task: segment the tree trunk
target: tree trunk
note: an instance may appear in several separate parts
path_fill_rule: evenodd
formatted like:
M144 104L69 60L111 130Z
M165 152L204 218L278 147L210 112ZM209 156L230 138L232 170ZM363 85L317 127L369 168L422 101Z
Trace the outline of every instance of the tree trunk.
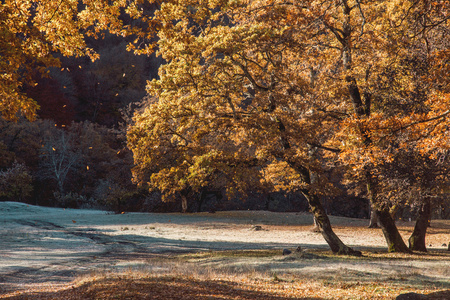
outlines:
M367 188L369 199L371 203L371 207L376 210L377 217L388 246L388 252L394 252L411 253L411 252L403 240L396 226L395 222L390 213L388 206L384 205L379 209L376 200L376 180L369 175L371 174L367 174Z
M396 204L394 204L389 210L390 214L392 218L392 219L396 220L397 212L399 211L400 207L400 205Z
M412 253L406 245L397 228L394 220L392 218L388 208L377 210L378 219L380 223L384 236L388 245L388 252L393 252Z
M378 221L378 217L376 211L370 202L369 200L370 215L370 219L368 228L379 228Z
M314 226L311 231L314 232L320 233L321 232L320 227L319 228L318 222L315 216L314 215L313 220Z
M329 246L333 253L348 255L361 256L361 252L352 249L344 244L334 232L332 229L330 221L322 205L318 196L305 189L300 190L307 200L312 211L315 219L322 235ZM310 184L311 182L310 172L306 167L297 165L296 170L301 174L302 179L305 183Z
M415 225L414 230L409 239L409 249L414 251L418 251L427 252L425 240L427 227L428 227L431 214L431 204L429 199L425 199L421 206L417 220Z
M311 195L308 190L302 190L302 193L307 199L321 233L325 240L329 246L333 253L340 254L348 255L361 256L361 252L352 249L344 244L334 232L332 229L330 221L319 199L316 195Z
M182 195L181 194L181 198L182 212L185 213L186 213L188 208L188 202L186 196Z

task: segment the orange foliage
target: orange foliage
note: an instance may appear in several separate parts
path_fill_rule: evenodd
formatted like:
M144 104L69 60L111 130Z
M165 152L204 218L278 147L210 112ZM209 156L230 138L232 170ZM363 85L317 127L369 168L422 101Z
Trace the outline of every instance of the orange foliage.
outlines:
M330 154L338 153L342 163L351 166L350 171L360 177L367 170L393 161L392 147L419 147L423 153L448 147L448 139L443 138L448 134L448 96L441 87L448 86L448 78L442 75L449 65L445 60L449 42L438 38L448 30L448 14L441 4L422 1L341 1L303 1L299 3L281 0L275 1L188 1L183 3L166 1L155 14L154 22L159 22L159 54L168 62L160 68L160 79L149 83L147 92L158 99L136 117L135 124L129 131L129 143L135 154L135 177L138 182L150 182L165 191L181 190L188 185L197 189L219 173L224 174L230 171L224 169L240 160L258 159L259 181L289 188L286 184L299 188L306 183L295 179L293 164L300 164L320 174L321 166L311 154L315 148ZM439 78L439 85L425 78ZM152 167L153 176L144 175ZM292 167L281 167L284 162ZM202 166L195 162L201 158Z

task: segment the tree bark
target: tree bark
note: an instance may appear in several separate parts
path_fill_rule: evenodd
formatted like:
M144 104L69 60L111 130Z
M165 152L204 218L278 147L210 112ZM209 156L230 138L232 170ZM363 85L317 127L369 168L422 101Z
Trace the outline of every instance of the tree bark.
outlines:
M353 249L345 245L334 232L331 226L330 221L324 209L318 196L305 189L300 190L307 200L312 211L315 219L322 235L329 246L333 253L348 255L360 256L362 255L360 251L353 250ZM306 167L301 166L297 166L296 169L301 175L302 179L305 183L309 184L311 183L311 179L309 171Z
M370 176L370 174L367 174L367 189L372 208L376 210L377 217L388 246L388 252L393 252L412 253L406 245L397 228L395 222L390 213L390 211L386 204L381 207L377 206L376 195L376 184L375 179Z
M431 215L431 204L429 199L425 199L420 208L418 218L417 218L413 233L411 235L408 241L409 243L409 249L415 251L427 252L425 239L426 235L427 227L429 226L429 222Z
M313 220L314 226L311 231L314 232L320 233L321 232L320 227L319 228L318 222L315 216L314 215Z
M182 213L186 213L188 208L188 204L187 197L185 195L181 195L181 201L182 209Z
M369 225L368 228L379 228L378 221L378 217L376 211L370 202L369 200L370 217Z
M388 252L393 252L412 253L406 245L397 228L394 220L392 218L389 209L385 208L377 210L377 213L384 236L388 245Z
M345 245L334 232L331 226L330 220L326 214L324 209L318 197L315 195L310 194L308 190L302 190L302 193L307 199L321 233L325 240L329 246L333 253L340 254L348 255L361 256L361 252L353 249Z

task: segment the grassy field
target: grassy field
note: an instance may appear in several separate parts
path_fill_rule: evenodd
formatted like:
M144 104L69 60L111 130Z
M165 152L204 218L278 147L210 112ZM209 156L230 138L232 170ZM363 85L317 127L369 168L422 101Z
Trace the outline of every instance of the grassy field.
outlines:
M363 257L337 256L331 253L321 234L312 231L312 215L308 213L280 213L264 211L239 211L187 214L174 213L170 214L142 213L112 214L103 211L48 208L16 203L0 202L0 299L238 299L393 299L399 294L413 292L428 295L428 299L450 299L450 253L447 249L450 238L450 220L433 220L427 231L428 253L416 253L411 255L386 253L386 244L381 229L367 229L368 220L329 216L336 233L347 245L363 252ZM414 228L414 222L399 220L397 225L405 242ZM291 249L292 255L282 255L283 249ZM300 246L302 251L294 251Z
M428 299L450 299L450 271L444 264L440 270L436 270L436 265L432 263L433 273L443 275L435 278L424 276L422 272L410 271L416 266L426 268L429 263L450 260L450 251L432 251L426 254L417 254L411 255L386 253L385 251L364 251L362 257L337 256L326 250L312 250L297 252L285 256L281 255L280 250L234 250L232 251L213 251L173 255L161 255L148 260L145 267L130 268L119 272L103 272L95 271L91 274L80 277L70 284L63 286L49 286L3 295L0 299L228 299L393 299L399 294L413 292L427 295ZM398 267L395 273L382 272L374 275L374 269L388 266L394 264ZM358 266L357 270L348 266Z

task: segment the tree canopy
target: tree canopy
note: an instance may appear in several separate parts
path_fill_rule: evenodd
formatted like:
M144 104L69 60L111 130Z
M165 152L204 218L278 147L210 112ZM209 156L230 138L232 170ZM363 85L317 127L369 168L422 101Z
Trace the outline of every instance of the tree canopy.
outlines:
M274 188L296 188L309 199L317 218L325 218L313 199L328 189L321 171L325 161L347 165L348 172L367 187L373 203L383 217L382 226L391 251L407 251L387 211L388 204L383 200L381 186L388 166L404 148L417 148L418 156L431 157L448 154L448 126L449 102L448 83L440 71L449 67L444 54L448 52L448 28L449 22L448 3L423 1L210 1L164 2L154 17L162 24L158 32L158 50L167 63L160 68L160 79L149 83L147 92L155 98L137 117L129 132L129 144L134 153L136 165L134 172L136 181L150 184L169 194L190 189L197 190L220 177L228 182L228 186L259 183Z
M3 117L9 119L17 119L17 113L21 114L31 119L35 117L38 104L24 93L24 87L29 86L35 86L37 77L49 74L48 67L60 67L60 56L86 56L95 61L98 57L96 50L88 46L87 39L100 37L107 33L115 34L124 37L133 35L135 44L140 43L137 31L132 29L131 19L142 18L144 9L141 4L145 1L126 1L122 0L108 1L85 0L81 1L55 1L5 0L0 3L0 68L1 72L0 87L0 112ZM141 31L140 37L145 34Z

